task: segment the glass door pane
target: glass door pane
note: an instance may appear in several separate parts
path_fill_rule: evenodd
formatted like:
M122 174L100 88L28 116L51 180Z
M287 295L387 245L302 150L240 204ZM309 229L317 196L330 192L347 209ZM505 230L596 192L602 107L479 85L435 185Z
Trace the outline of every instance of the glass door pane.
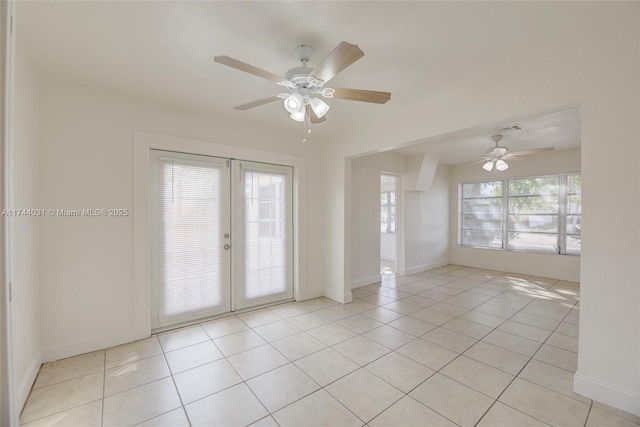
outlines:
M292 229L292 169L288 167L240 161L233 161L234 175L233 185L234 203L234 246L233 251L234 261L234 292L233 309L245 308L276 301L293 298Z
M230 232L230 187L229 176L230 172L228 160L210 157L153 151L153 187L152 254L153 258L152 277L155 299L152 304L152 326L158 328L230 311L230 251L224 246L231 242L224 236Z

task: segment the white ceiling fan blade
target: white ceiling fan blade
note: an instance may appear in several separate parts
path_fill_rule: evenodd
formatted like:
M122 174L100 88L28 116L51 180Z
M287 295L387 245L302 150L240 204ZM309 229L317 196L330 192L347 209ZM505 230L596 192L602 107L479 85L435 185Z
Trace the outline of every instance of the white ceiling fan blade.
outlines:
M319 118L311 108L310 105L307 104L305 108L306 108L306 114L308 114L310 118L311 123L316 124L322 123L322 122L326 121L326 117L324 116Z
M334 88L333 98L372 103L384 104L390 99L391 93L387 92L366 90L345 88Z
M488 159L483 159L469 163L464 164L467 166L471 166L483 163L486 163L488 161L492 161Z
M521 155L525 155L543 152L553 151L555 149L552 147L546 147L542 148L529 150L525 150L516 152L510 152L509 155L516 156Z
M343 40L334 50L317 65L311 73L314 77L325 82L327 82L340 72L361 58L365 54L357 45L351 44Z
M215 56L214 61L216 62L253 75L278 83L286 80L285 78L274 74L259 68L235 59L227 56Z
M240 105L234 107L234 109L239 110L246 110L269 103L282 99L278 96L272 96L265 98L261 99Z
M517 162L521 162L526 160L527 159L523 158L513 155L505 155L507 156L503 156L502 159L503 160L511 162L513 161Z

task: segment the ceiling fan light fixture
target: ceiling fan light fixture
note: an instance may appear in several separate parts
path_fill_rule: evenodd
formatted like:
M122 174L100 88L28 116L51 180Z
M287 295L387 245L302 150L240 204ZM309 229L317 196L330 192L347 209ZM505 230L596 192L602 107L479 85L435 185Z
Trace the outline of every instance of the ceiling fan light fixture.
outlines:
M500 171L501 172L506 170L510 167L509 166L504 160L501 159L496 161L496 170Z
M494 161L492 160L488 161L481 167L485 170L489 172L492 171L494 163Z
M329 105L320 99L316 97L314 97L309 100L309 103L313 111L318 118L322 118L328 111L330 109Z
M303 101L298 109L292 112L291 111L290 118L293 120L299 122L303 122L305 119L305 105Z
M304 104L304 100L301 94L297 93L293 93L288 97L284 100L284 104L285 108L288 112L292 114L298 111L302 108L303 110Z

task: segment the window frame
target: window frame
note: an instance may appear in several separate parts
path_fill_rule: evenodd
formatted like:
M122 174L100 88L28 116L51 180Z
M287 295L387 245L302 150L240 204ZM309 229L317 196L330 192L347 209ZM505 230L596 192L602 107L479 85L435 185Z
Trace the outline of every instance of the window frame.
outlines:
M458 190L459 195L458 200L458 245L466 247L479 248L497 250L502 250L504 247L504 214L501 215L501 234L502 232L501 244L502 248L487 246L481 246L464 244L462 243L463 235L463 220L464 214L462 210L463 208L463 203L465 199L472 199L470 198L465 198L462 190L463 184L474 184L492 182L501 182L501 196L475 197L471 197L474 199L479 199L483 198L490 199L501 199L501 209L504 213L505 194L504 187L504 180L498 179L493 179L491 180L482 180L459 183Z
M564 186L564 190L562 194L563 198L561 206L563 218L559 227L562 227L562 239L561 254L566 255L580 256L581 252L581 246L579 251L568 251L567 239L569 235L566 230L567 226L567 220L568 216L579 216L581 224L582 206L582 181L580 185L580 193L575 193L580 195L580 214L571 214L567 213L569 190L569 176L574 175L579 175L581 178L581 172L569 172L561 174L561 185ZM571 233L570 236L577 235L576 233ZM581 237L581 231L580 233L580 239Z
M581 217L581 209L579 214L567 214L568 194L568 184L569 176L576 175L581 176L581 171L571 171L558 173L537 175L521 176L516 176L507 178L466 181L458 183L458 246L477 249L483 249L516 252L545 254L552 255L559 255L580 256L581 251L571 251L567 250L567 236L568 238L566 219L570 216L576 215ZM550 178L552 177L558 177L558 204L557 213L548 215L555 215L557 219L557 233L543 233L546 234L556 234L556 242L557 249L553 251L528 249L509 248L509 216L517 214L511 214L509 205L510 191L510 181L514 180L544 178ZM501 217L502 225L502 247L495 247L466 244L463 241L463 199L463 186L466 184L475 184L500 181L502 186L502 213ZM571 232L571 236L578 235ZM582 189L580 189L580 197L582 194ZM582 205L582 197L580 202Z

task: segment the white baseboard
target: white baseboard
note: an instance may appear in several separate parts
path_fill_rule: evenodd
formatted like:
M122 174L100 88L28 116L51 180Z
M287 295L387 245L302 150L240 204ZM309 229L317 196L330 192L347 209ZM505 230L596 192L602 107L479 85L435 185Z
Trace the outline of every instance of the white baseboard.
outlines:
M381 280L381 276L379 273L378 275L374 275L369 277L356 280L352 281L351 286L352 289L380 282Z
M343 293L332 291L334 290L326 289L325 292L324 296L332 300L342 304L346 304L351 302L353 301L353 297L351 291L352 290L349 290Z
M62 345L60 346L49 348L43 350L43 363L87 353L146 338L150 337L150 331L130 330L124 332L102 337L89 339L84 341Z
M303 295L297 295L299 296L295 299L296 301L297 302L301 302L325 296L323 292L315 292L313 293L306 293Z
M455 265L498 271L506 271L506 272L536 276L544 275L546 277L554 279L575 282L580 282L580 278L572 274L555 271L542 270L539 268L515 267L512 265L487 263L470 261L467 259L453 259L448 263Z
M20 414L29 396L29 394L38 374L40 368L42 364L42 354L37 354L32 360L29 365L29 368L27 374L18 379L16 399L16 413Z
M436 261L416 266L409 267L405 267L404 271L399 273L402 275L411 275L415 274L435 268L447 265L450 263L449 260L444 260L440 261Z
M592 399L640 417L640 393L620 388L580 374L576 373L574 377L574 391L577 393Z

